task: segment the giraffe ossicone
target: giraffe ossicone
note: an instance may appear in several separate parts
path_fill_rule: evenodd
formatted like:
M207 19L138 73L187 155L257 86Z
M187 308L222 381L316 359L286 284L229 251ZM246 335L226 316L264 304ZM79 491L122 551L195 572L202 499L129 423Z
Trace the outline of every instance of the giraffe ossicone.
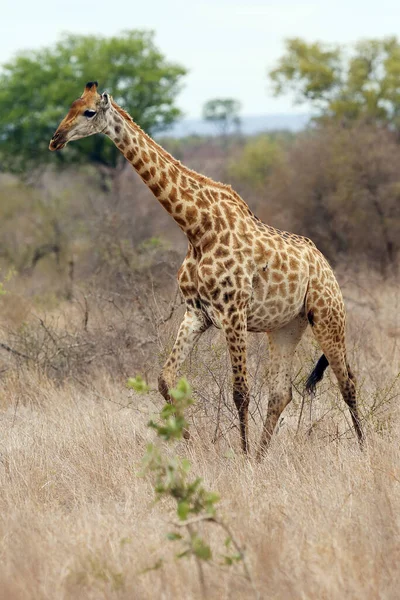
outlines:
M278 230L261 222L252 212L246 203L230 186L219 183L184 166L147 135L107 93L99 94L97 82L89 82L80 98L74 101L50 142L49 150L59 150L69 142L98 133L104 133L112 140L188 238L188 252L178 272L178 283L187 307L176 341L159 377L159 391L171 403L168 391L174 386L179 368L202 333L212 325L223 330L229 350L233 374L233 398L238 411L242 449L248 453L248 419L249 389L247 371L247 332L266 332L269 340L270 356L268 408L260 445L259 457L266 451L280 415L292 398L292 366L295 350L306 328L309 324L323 353L306 386L311 390L321 378L328 363L336 375L343 398L348 406L358 439L362 444L363 436L356 400L355 380L347 361L345 341L345 309L341 291L330 265L322 254L308 238Z

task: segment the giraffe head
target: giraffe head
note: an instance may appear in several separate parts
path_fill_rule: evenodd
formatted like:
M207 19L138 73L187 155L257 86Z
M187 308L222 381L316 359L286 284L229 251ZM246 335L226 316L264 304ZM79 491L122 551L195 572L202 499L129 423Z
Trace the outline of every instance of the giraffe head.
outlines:
M86 137L101 132L106 128L107 122L107 112L111 105L111 98L107 92L100 95L97 91L98 86L98 82L88 82L81 97L73 102L67 114L58 127L50 142L49 147L50 151L60 150L70 141Z

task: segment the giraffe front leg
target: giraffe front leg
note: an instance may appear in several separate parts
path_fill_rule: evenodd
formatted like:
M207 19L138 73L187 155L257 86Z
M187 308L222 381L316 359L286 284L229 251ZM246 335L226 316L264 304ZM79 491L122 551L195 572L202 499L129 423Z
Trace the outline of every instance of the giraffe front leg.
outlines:
M225 327L225 334L229 350L231 360L233 376L233 399L238 411L239 419L241 447L244 453L248 454L249 450L248 433L248 420L249 390L247 372L247 320L245 314L237 313L234 314L229 325Z
M201 336L201 334L209 328L210 324L201 312L191 309L187 309L179 329L175 343L171 352L163 367L158 380L158 387L160 392L168 403L173 403L169 391L175 385L177 373L193 346Z

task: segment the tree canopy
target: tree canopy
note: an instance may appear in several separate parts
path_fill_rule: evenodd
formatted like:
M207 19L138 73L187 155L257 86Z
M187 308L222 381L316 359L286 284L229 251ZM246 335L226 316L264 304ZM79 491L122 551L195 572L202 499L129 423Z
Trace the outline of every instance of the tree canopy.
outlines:
M240 125L240 120L239 113L241 109L241 103L235 99L227 98L216 98L208 101L204 104L203 111L203 119L215 123L215 124L221 136L226 136L230 128L236 127L237 129Z
M240 184L246 184L259 193L263 194L268 178L272 171L276 170L278 166L283 160L285 136L269 134L264 133L259 135L250 137L246 142L240 154L232 158L228 164L228 175L233 182ZM286 134L287 138L290 138L290 134Z
M186 74L186 69L180 65L168 61L156 46L152 32L131 29L115 37L87 36L66 34L54 46L35 51L20 52L0 70L0 165L3 170L22 171L39 164L53 161L72 162L90 162L115 167L119 158L119 152L105 136L93 136L70 145L65 153L49 153L48 148L49 140L60 121L66 114L69 104L80 96L86 82L90 80L99 80L100 89L110 92L115 100L128 111L136 122L148 132L152 133L170 124L180 116L180 111L175 105L175 99L180 87L181 78Z
M347 120L354 120L362 118L368 121L383 122L398 128L400 124L400 89L398 84L400 76L400 42L395 36L381 39L368 39L359 41L351 49L338 45L332 46L318 42L309 43L299 38L286 39L286 49L277 66L269 73L276 96L290 91L294 92L297 103L309 102L318 109L321 117L331 117Z

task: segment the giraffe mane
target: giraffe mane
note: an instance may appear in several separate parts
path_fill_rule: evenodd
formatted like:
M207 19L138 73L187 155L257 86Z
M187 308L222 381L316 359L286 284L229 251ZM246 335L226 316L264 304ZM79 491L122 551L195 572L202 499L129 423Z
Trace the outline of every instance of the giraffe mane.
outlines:
M207 184L212 185L224 190L229 193L238 201L249 209L247 204L235 190L230 185L215 181L211 178L199 173L194 170L187 167L165 150L161 145L156 142L135 122L131 116L112 99L111 102L114 109L126 120L133 130L137 131L144 137L151 147L160 153L163 157L177 166L185 173L199 180L203 184Z

